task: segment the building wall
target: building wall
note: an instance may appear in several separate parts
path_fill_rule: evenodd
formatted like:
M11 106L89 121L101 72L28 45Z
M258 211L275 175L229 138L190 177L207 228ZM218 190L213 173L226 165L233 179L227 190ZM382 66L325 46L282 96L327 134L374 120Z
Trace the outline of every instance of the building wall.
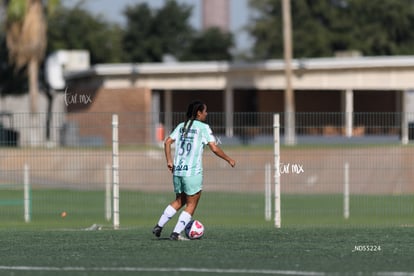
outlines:
M110 144L112 140L112 114L118 114L119 122L119 136L120 142L126 144L140 142L150 142L152 138L153 133L152 129L148 126L152 124L151 111L151 90L142 88L116 89L110 89L100 88L96 90L92 89L83 89L77 90L83 92L76 92L73 89L70 95L77 95L77 102L72 101L68 101L67 112L67 123L74 124L78 131L80 142L102 144Z
M284 98L283 93L282 91L266 90L259 90L256 92L257 96L257 111L260 112L273 112L278 113L283 112L284 108Z
M177 90L172 92L173 96L173 104L172 102L173 107L172 112L186 112L188 106L191 102L195 100L199 100L205 103L208 107L208 112L223 112L224 108L223 91L217 90L207 90L185 91L181 91Z
M397 112L401 110L397 104L398 92L394 91L354 91L354 111L357 112Z

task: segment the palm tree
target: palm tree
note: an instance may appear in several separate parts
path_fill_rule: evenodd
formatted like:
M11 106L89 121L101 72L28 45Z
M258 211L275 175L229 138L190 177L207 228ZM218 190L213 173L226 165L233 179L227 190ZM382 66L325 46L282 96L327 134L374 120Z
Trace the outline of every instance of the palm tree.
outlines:
M37 105L39 89L39 68L45 54L47 43L47 38L46 34L47 28L42 1L40 0L9 0L7 8L6 37L7 45L9 52L9 60L14 64L16 71L27 65L27 72L29 81L30 111L33 114L39 110Z

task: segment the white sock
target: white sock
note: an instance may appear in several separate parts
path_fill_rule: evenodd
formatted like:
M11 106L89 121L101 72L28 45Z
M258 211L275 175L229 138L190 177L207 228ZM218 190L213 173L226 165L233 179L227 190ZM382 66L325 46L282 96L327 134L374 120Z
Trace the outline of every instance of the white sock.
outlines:
M165 224L175 215L177 211L170 205L168 205L165 209L159 220L158 224L160 227L164 227Z
M188 212L184 211L182 211L179 217L176 225L173 232L177 233L181 233L185 228L186 225L191 221L192 217Z

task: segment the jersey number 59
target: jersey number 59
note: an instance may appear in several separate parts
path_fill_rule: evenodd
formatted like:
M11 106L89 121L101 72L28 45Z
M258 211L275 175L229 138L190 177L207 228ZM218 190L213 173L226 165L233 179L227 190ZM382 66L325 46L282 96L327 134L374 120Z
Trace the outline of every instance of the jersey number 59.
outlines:
M183 141L180 146L179 151L179 155L182 156L182 155L187 154L187 156L190 152L192 147L192 144L190 143L186 143Z

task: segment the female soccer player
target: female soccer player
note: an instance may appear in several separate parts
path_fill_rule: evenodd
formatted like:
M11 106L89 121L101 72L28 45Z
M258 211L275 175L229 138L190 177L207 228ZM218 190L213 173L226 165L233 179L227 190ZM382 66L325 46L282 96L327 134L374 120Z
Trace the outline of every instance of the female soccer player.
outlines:
M169 220L186 204L185 208L181 213L169 240L179 240L183 239L180 234L191 220L196 209L201 195L203 181L202 154L205 145L208 145L212 152L229 163L233 168L236 163L233 159L226 155L222 149L217 144L209 125L205 123L207 112L207 106L198 100L190 104L186 114L187 120L179 124L165 141L164 146L165 153L168 169L173 173L173 180L174 190L176 197L165 209L160 218L157 225L153 229L153 233L156 237L160 237L162 229ZM175 152L173 161L171 153L171 145L177 141Z

